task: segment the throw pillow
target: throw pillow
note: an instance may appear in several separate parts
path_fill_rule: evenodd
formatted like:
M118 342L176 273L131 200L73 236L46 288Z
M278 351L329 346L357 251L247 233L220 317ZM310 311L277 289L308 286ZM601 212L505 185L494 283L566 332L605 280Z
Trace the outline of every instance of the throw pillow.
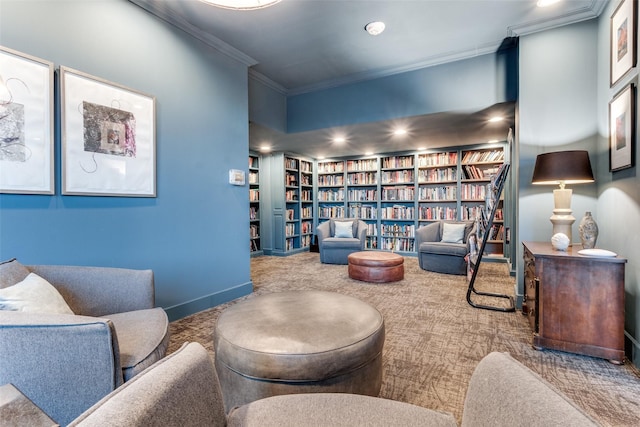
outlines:
M0 262L0 289L15 285L23 280L28 276L30 272L27 268L14 258L7 261Z
M443 230L441 242L446 243L463 243L464 236L465 230L465 224L461 224L443 223Z
M353 221L335 221L335 236L333 237L340 238L353 238L353 233L352 229Z
M58 291L47 281L34 273L30 273L23 281L12 286L0 290L0 310L30 312L60 314L74 314Z

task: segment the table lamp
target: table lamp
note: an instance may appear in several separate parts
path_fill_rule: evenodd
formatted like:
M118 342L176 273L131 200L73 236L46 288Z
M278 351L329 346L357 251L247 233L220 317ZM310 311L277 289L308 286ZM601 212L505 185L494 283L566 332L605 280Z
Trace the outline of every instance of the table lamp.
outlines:
M571 228L576 219L572 216L571 203L572 190L564 187L568 184L590 183L595 181L593 175L588 152L581 150L549 152L537 156L532 179L532 185L560 185L559 189L554 189L554 206L553 215L549 218L553 225L553 234L564 233L572 243L572 238Z

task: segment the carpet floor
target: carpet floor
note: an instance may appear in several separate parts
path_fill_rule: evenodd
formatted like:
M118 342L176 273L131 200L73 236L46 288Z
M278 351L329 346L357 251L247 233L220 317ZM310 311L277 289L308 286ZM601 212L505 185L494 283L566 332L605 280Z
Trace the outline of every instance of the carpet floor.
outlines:
M251 277L254 284L254 293L237 300L215 307L171 323L170 353L189 341L201 342L213 355L212 330L221 311L238 301L261 294L289 290L313 289L337 292L356 297L371 304L381 312L385 319L386 337L383 355L383 381L380 396L450 413L460 422L468 382L477 363L487 354L493 351L507 352L555 386L604 426L640 426L640 372L631 364L615 365L601 359L548 350L537 351L531 347L531 331L526 317L520 312L506 313L472 308L466 301L467 277L440 274L421 270L416 257L405 257L405 278L401 282L373 285L348 278L347 266L321 264L317 253L306 252L286 257L261 256L251 259ZM506 264L484 262L477 271L476 290L513 294L515 279L509 275ZM496 300L483 300L476 296L473 301L496 305Z

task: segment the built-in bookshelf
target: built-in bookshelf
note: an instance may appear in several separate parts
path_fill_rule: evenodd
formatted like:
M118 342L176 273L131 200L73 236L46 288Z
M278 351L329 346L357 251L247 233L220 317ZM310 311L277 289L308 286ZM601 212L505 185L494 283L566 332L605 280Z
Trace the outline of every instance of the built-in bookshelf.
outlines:
M248 167L249 199L249 220L250 242L250 251L252 256L262 254L260 206L260 156L250 154L248 159L249 163Z
M461 193L460 197L462 214L461 219L466 220L475 220L481 217L492 197L492 180L499 171L505 160L505 149L492 149L468 150L462 150L461 169ZM501 257L504 255L504 249L505 231L502 201L498 200L499 205L496 209L496 217L490 230L487 230L488 236L485 246L485 255Z
M342 218L346 217L346 209L344 204L346 200L345 177L345 161L322 161L317 163L317 181L318 221L319 223L330 218Z
M484 208L487 195L487 185L505 159L505 143L455 149L342 160L317 161L317 190L318 222L333 218L349 217L362 219L368 226L366 248L415 253L415 231L419 227L438 220L475 220ZM506 228L503 219L503 205L497 209L493 229L488 232L494 237L488 240L486 248L492 254L501 255Z
M300 248L310 248L312 237L314 233L314 220L313 209L314 205L313 188L313 162L301 159L299 161L300 171L299 180L300 190Z
M355 159L346 161L347 179L347 216L351 218L358 218L363 220L367 225L367 229L365 247L368 249L378 249L378 226L379 198L378 185L379 183L378 158L366 158L364 159Z

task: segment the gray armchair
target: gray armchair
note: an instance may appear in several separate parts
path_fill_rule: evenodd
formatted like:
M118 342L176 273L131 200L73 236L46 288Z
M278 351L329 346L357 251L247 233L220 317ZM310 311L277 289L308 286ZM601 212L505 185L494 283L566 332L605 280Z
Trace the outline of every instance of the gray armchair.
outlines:
M222 427L339 426L441 426L458 427L455 418L450 414L388 399L347 393L312 393L283 395L265 398L238 407L225 414L221 390L213 361L205 348L198 343L188 343L110 394L73 421L69 427L101 427L106 426L149 427L180 426L185 427L218 426ZM487 355L480 361L471 377L463 408L461 426L512 426L517 418L533 425L594 426L598 424L579 408L535 373L505 353L494 352Z
M347 218L333 219L324 222L317 227L318 242L321 262L331 264L348 264L348 255L354 252L363 251L365 247L367 224L363 221L356 218ZM352 223L351 232L347 237L340 237L336 235L336 223L348 223ZM337 226L340 230L340 225Z
M154 283L152 271L98 267L23 265L14 260L0 264L0 288L7 288L20 282L32 272L45 279L58 291L74 314L58 314L0 310L0 384L12 383L61 426L68 423L100 399L143 370L165 356L169 340L168 320L163 308L154 308Z
M441 273L462 275L466 274L467 268L465 257L469 252L469 237L475 233L475 222L471 221L437 221L421 227L416 232L416 243L418 252L419 266L424 270ZM464 228L460 241L454 242L455 239L445 238L443 242L444 223L449 224L457 225Z

